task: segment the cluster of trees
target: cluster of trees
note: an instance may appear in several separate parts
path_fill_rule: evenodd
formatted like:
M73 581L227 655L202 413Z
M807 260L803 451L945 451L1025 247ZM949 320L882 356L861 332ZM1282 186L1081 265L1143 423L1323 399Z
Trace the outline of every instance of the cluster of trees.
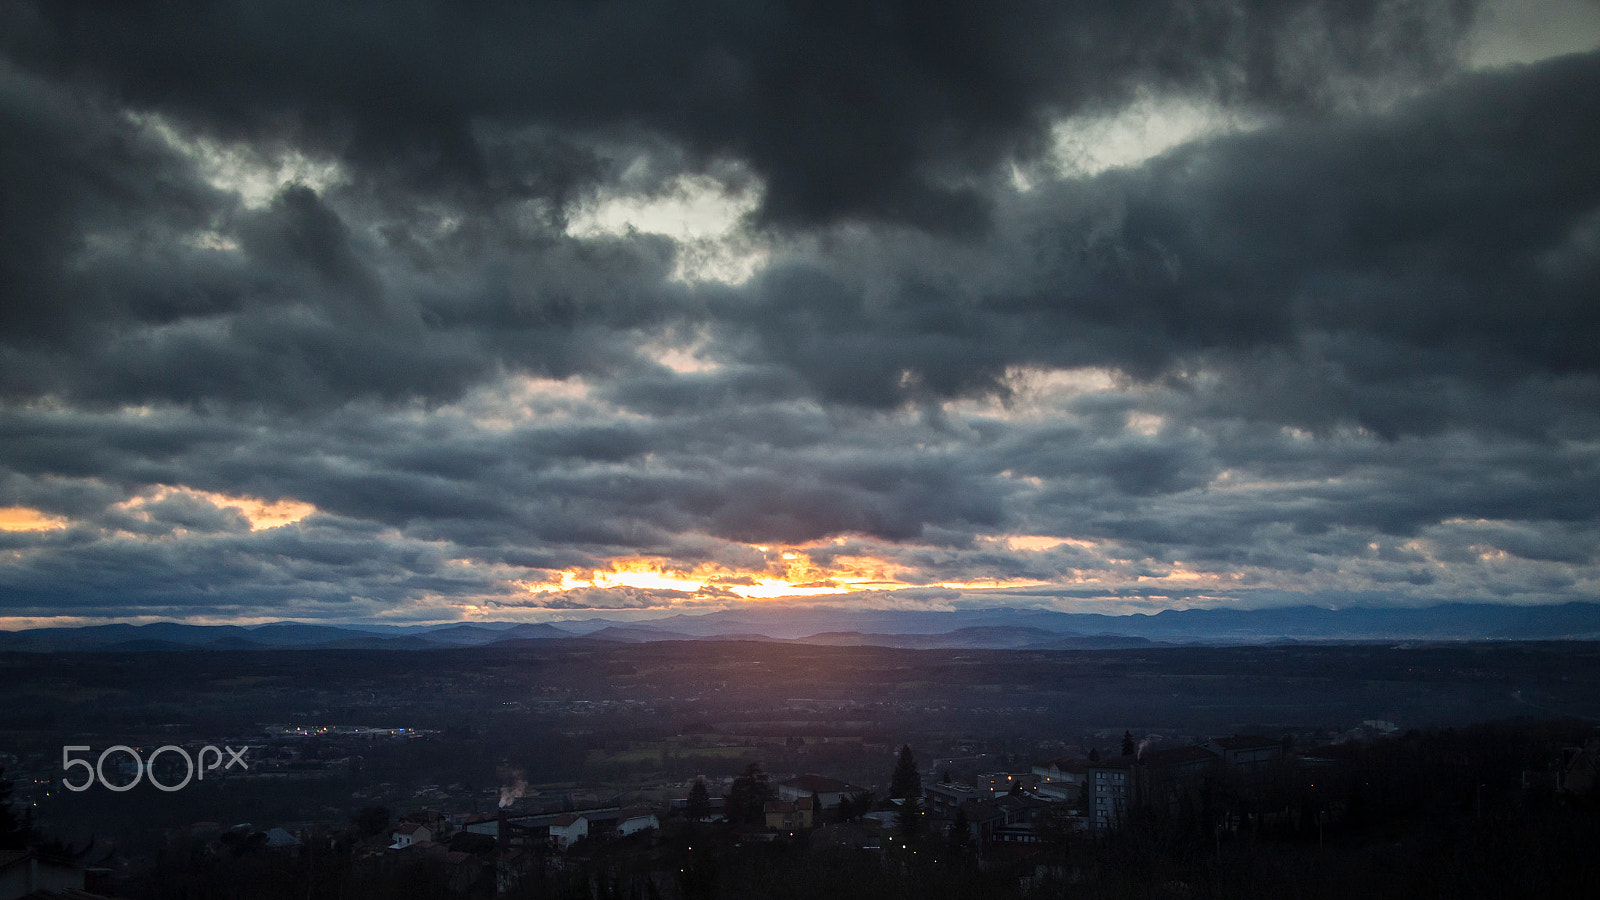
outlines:
M726 802L725 813L731 823L764 824L764 808L766 803L775 798L776 793L769 781L766 773L755 763L751 763L742 774L734 779Z
M19 816L12 808L12 801L14 788L11 780L4 778L4 768L0 766L0 851L18 849L26 845L32 833L31 816L26 812Z
M920 772L909 745L904 745L891 776L889 794L897 813L897 824L903 834L912 835L922 832L925 815ZM732 783L724 805L724 816L729 823L757 825L764 823L765 804L778 796L766 772L753 762ZM878 807L879 803L872 791L841 797L835 816L839 822L853 821ZM697 779L689 792L685 813L690 821L703 821L711 814L712 806L709 791L703 779ZM821 824L822 806L820 797L812 794L812 809Z

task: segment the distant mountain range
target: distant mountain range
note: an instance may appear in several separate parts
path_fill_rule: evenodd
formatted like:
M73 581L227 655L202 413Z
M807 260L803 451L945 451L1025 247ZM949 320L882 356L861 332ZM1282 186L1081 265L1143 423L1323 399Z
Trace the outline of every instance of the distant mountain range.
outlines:
M376 634L364 625L324 625L282 621L258 626L203 626L164 622L138 626L122 624L63 628L47 628L0 633L0 651L36 652L189 650L241 651L275 649L440 649L477 646L510 640L574 638L575 634L544 623L501 623L385 628Z
M767 607L630 622L599 618L555 624L498 622L417 626L280 622L254 626L203 626L169 622L38 629L0 633L0 651L34 652L199 650L232 652L271 649L438 649L479 647L511 641L583 640L634 643L669 640L780 641L837 646L876 646L918 649L1116 649L1178 644L1240 644L1305 642L1513 640L1600 640L1600 603L1523 606L1456 603L1423 608L1324 608L1311 606L1247 610L1224 608L1177 610L1120 616L1006 608L951 611L845 610L832 607Z

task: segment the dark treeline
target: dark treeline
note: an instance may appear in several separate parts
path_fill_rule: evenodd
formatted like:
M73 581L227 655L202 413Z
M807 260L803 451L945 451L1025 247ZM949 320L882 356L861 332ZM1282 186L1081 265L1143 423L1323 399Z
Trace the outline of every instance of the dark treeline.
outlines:
M665 819L660 830L619 839L581 841L564 854L553 850L523 860L518 883L508 885L494 853L469 870L437 860L397 864L393 858L358 859L351 851L371 825L358 822L289 853L248 845L225 846L221 853L173 843L147 871L116 886L119 897L209 900L493 897L646 900L653 898L991 898L1262 898L1439 897L1600 896L1600 800L1592 784L1571 778L1560 792L1555 777L1580 746L1595 750L1593 725L1566 719L1419 731L1324 753L1324 763L1266 795L1248 798L1228 794L1225 787L1173 807L1131 809L1122 828L1104 837L1042 828L1040 844L983 847L935 823L915 834L890 826L878 850L848 849L826 839L840 824L775 836L752 824ZM753 781L740 792L766 796ZM757 802L741 795L733 807Z

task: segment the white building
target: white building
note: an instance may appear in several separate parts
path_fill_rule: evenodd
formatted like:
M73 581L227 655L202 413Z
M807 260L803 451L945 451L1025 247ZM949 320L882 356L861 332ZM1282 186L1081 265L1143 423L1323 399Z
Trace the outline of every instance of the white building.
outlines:
M588 819L581 815L565 814L558 817L551 821L548 827L550 837L557 847L564 849L570 846L574 842L588 836Z
M620 836L630 835L641 831L659 828L659 821L655 814L645 808L635 808L622 811L618 818L617 831Z
M403 849L415 844L433 840L434 836L432 829L425 825L414 823L406 823L397 827L392 833L392 842L389 849Z
M853 797L864 792L864 789L837 780L814 774L805 774L778 784L778 800L793 802L803 797L816 796L820 805L824 809L837 807L842 797Z

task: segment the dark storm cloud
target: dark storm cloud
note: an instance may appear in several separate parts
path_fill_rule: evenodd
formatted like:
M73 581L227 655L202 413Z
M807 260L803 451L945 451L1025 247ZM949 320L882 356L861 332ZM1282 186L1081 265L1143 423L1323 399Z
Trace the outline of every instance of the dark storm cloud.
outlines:
M1600 55L1590 53L1515 72L1475 76L1380 114L1301 122L1187 146L1140 168L1055 185L1022 197L981 256L893 233L864 237L871 249L844 256L831 270L797 262L768 272L751 293L728 303L726 318L745 318L759 339L757 357L783 359L827 399L886 407L929 394L940 398L998 389L1009 364L1103 365L1152 379L1199 363L1220 367L1246 386L1226 414L1274 416L1312 429L1353 421L1387 436L1481 422L1526 431L1596 424L1590 410L1600 344L1600 156ZM1560 409L1557 419L1528 413L1528 399Z
M1041 151L1049 122L1079 110L1107 108L1140 90L1177 88L1258 109L1335 107L1348 86L1435 75L1447 69L1469 11L1448 3L1113 4L1086 11L1050 4L932 7L925 4L738 4L687 11L676 4L637 3L602 6L299 4L272 13L232 4L20 4L9 8L6 197L4 388L9 395L66 394L113 403L128 399L334 406L347 396L448 397L501 366L557 375L613 369L630 357L622 330L668 321L680 300L659 286L673 250L645 237L576 249L560 236L569 204L622 175L643 148L698 169L737 159L765 182L762 220L785 225L826 224L841 218L900 221L961 233L985 217L997 165ZM991 368L1002 360L922 327L891 353L861 352L800 334L789 357L830 397L859 389L870 403L895 403L894 365L918 371L921 388L942 395L992 386L986 370L940 369L928 361L958 351ZM261 162L296 147L340 161L346 172L336 205L306 186L288 188L265 210L243 210L125 110L167 116L184 140L243 140ZM180 239L208 226L237 237L239 254L218 253ZM421 205L443 205L457 223L446 239L425 235ZM772 290L818 308L831 291L802 283ZM768 308L770 322L790 328L793 310ZM954 309L935 313L944 329L963 326ZM371 230L355 235L347 216L371 217ZM931 284L916 303L948 306Z
M238 194L210 185L202 171L208 162L182 150L200 134L185 131L177 138L97 91L78 92L8 65L0 72L0 272L0 394L14 399L52 395L99 403L159 401L261 404L292 408L336 406L357 395L396 400L454 395L504 364L556 374L613 366L632 357L613 332L660 320L676 292L659 287L672 251L661 239L618 240L577 247L546 232L531 246L488 209L446 239L421 242L406 228L383 223L382 215L415 215L420 195L400 190L401 209L384 209L355 185L342 192L338 209L311 187L291 184L260 209L245 206ZM281 146L249 151L244 164L271 165ZM363 216L359 234L347 219Z
M74 542L4 569L3 582L7 615L123 616L130 613L171 616L252 616L268 611L298 609L311 616L364 616L399 608L416 599L436 595L470 597L499 586L477 573L444 565L435 547L390 539L354 540L334 530L314 529L277 535L191 538L183 541L150 542L129 537Z
M424 191L444 182L486 186L490 162L473 125L479 120L545 123L579 131L636 127L667 137L703 158L729 156L746 160L769 184L764 217L785 223L822 223L844 214L910 220L945 228L973 224L986 202L968 183L1019 149L1037 149L1049 118L1120 101L1140 87L1196 89L1249 105L1303 107L1335 105L1352 82L1445 71L1471 13L1469 4L1448 2L1244 3L1125 2L1070 6L1056 3L710 3L694 5L645 1L609 4L289 3L270 10L233 3L46 3L12 10L8 45L13 57L46 73L92 78L136 107L164 110L228 136L253 140L287 138L338 151L361 169L391 171ZM550 193L546 175L498 187Z
M1251 334L1228 316L1264 318L1267 337L1290 328L1378 336L1418 350L1456 352L1461 360L1453 371L1423 356L1422 365L1442 375L1517 377L1530 368L1554 374L1595 371L1600 323L1593 301L1596 214L1600 212L1600 162L1585 150L1600 138L1600 55L1588 53L1514 73L1476 76L1364 123L1285 128L1175 155L1152 167L1150 186L1133 194L1124 228L1128 239L1173 255L1176 333L1206 334L1192 323L1219 323L1231 334ZM1359 379L1380 379L1396 360L1344 360ZM1199 283L1212 291L1190 289L1189 269ZM1230 305L1204 304L1209 294Z
M221 199L179 159L157 143L145 140L112 110L7 65L0 68L0 186L0 286L7 300L0 312L0 324L8 349L20 344L70 345L74 338L127 316L160 322L212 308L226 299L198 292L162 296L133 290L124 294L93 283L79 284L65 263L106 231L120 232L136 227L158 242L202 225Z
M462 603L510 609L713 607L785 569L782 548L801 543L818 567L876 560L868 603L1281 601L1292 596L1565 599L1594 588L1600 545L1600 302L1600 53L1466 76L1452 69L1472 8L1456 3L730 4L726 9L638 2L602 5L420 4L11 4L0 17L0 513L17 508L56 518L0 534L0 615L449 616ZM1185 101L1246 125L1093 175L1061 167L1053 129L1137 111L1148 98ZM587 224L611 203L684 199L691 175L754 204L721 238ZM699 591L620 585L535 593L567 575L641 557L714 572ZM749 281L723 285L679 273L722 241L764 254ZM258 505L309 504L273 528ZM991 593L941 584L1048 583Z

